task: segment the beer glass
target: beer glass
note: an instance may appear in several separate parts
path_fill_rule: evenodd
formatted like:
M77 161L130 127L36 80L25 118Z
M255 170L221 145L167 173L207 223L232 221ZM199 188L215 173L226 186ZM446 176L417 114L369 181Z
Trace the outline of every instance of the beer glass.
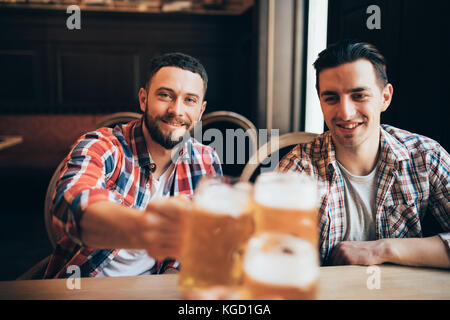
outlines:
M224 177L204 177L199 183L194 195L192 208L187 231L186 240L181 257L181 268L179 276L179 288L182 293L192 289L204 288L217 285L233 286L238 284L242 278L242 263L245 246L254 231L254 224L251 197L252 186L247 183L241 183L236 180Z
M317 215L318 211L318 192L317 185L313 179L305 175L292 172L285 173L271 172L261 174L257 179L254 188L255 224L257 233L266 232L274 232L285 233L297 236L311 242L316 248L318 245L318 219Z
M317 250L310 242L294 236L286 234L268 232L256 235L250 239L247 248L243 265L243 288L241 294L242 298L254 300L263 299L285 299L292 300L315 299L316 297L319 274L319 263Z

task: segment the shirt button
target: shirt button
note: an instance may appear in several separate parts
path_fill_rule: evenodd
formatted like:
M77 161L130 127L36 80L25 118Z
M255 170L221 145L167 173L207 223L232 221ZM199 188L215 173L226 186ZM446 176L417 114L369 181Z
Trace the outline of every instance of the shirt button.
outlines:
M149 188L150 186L150 184L148 182L146 185L146 188Z

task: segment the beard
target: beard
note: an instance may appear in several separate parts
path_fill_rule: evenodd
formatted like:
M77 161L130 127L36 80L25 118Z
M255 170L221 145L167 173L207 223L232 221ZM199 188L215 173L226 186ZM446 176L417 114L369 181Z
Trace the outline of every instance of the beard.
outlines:
M164 148L168 150L175 148L179 143L183 141L185 135L189 133L192 123L188 118L178 117L172 114L168 113L162 116L158 116L152 117L148 114L148 104L145 111L144 120L151 139L160 145ZM168 122L169 123L174 121L177 122L186 128L185 134L179 136L175 136L175 132L169 132L168 134L164 134L164 133L159 126L160 121Z

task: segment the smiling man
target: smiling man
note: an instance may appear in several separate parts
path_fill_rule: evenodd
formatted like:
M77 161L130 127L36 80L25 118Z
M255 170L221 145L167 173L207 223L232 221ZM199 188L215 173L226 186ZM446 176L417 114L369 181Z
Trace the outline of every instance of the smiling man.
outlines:
M366 43L344 41L333 45L321 52L314 65L316 70L316 87L325 121L330 130L318 136L313 142L296 146L280 163L280 171L293 170L309 174L317 180L321 191L321 200L319 212L320 251L323 264L335 265L342 264L357 264L368 265L388 262L393 263L418 266L450 267L450 155L436 142L428 138L386 125L380 125L380 115L389 107L393 94L393 87L387 80L385 59L375 47ZM439 227L432 236L424 237L425 221L432 217Z
M102 128L86 134L79 139L67 157L57 185L52 208L54 232L61 235L46 271L45 278L58 278L70 276L72 272L67 271L70 266L79 266L82 277L126 276L161 273L170 268L178 268L179 264L175 259L180 254L190 201L180 195L191 195L200 177L206 175L221 175L220 159L213 149L201 144L187 134L201 117L206 107L205 95L208 81L205 69L195 58L179 53L164 55L151 60L146 76L146 80L138 94L140 107L144 113L141 119L112 129Z

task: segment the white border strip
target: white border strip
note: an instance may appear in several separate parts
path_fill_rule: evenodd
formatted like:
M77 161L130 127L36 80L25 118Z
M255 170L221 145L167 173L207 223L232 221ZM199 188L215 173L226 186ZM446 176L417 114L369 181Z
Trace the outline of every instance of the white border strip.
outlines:
M269 133L272 128L273 122L273 108L274 74L274 50L275 16L275 0L269 0L268 17L268 42L267 65L267 105L266 124L266 128Z
M315 71L313 64L317 57L318 53L325 49L327 44L327 28L328 6L328 0L309 0L308 23L307 56L307 64L306 68L307 72L306 83L306 94L305 127L305 132L322 133L324 129L323 121L324 121L320 106L320 104L315 87Z

